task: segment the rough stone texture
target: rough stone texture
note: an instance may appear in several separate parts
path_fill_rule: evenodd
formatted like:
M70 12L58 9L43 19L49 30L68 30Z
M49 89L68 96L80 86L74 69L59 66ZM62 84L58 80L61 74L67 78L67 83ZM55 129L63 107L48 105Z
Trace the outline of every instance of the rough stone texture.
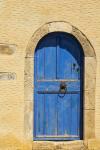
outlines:
M0 72L15 72L17 76L17 80L5 81L0 81L0 150L32 150L32 142L28 141L27 138L31 134L25 134L29 131L27 127L25 127L26 123L31 121L25 121L29 116L24 114L24 110L28 107L29 108L31 104L30 100L32 100L31 94L28 98L24 97L24 65L25 67L24 59L26 55L26 48L28 52L33 48L33 53L37 43L39 40L39 36L35 36L36 41L34 46L34 41L29 40L34 36L35 31L37 31L43 24L47 24L47 22L60 21L68 22L80 30L76 31L73 27L72 32L75 36L80 35L76 33L78 32L83 31L81 43L83 40L83 47L87 54L87 58L91 53L91 57L96 54L97 67L96 70L95 106L95 133L96 138L100 139L100 0L75 0L77 1L71 0L47 0L49 1L43 0L12 0L14 1L8 0L1 0L0 3L0 43L8 43L5 45L13 44L17 45L17 49L13 55L8 55L5 48L5 55L0 52ZM95 140L95 142L88 142L89 147L91 150L96 149L94 150L99 150L99 140ZM88 38L90 43L86 44L87 39L83 39L84 34ZM44 31L44 34L48 33L48 26ZM88 86L85 80L85 84L88 90L86 91L90 93ZM92 54L90 50L93 45L94 52ZM31 48L28 47L32 41L33 44ZM90 103L86 109L94 109L89 107ZM70 31L70 27L64 30ZM89 82L90 86L92 82L92 78ZM31 109L27 109L27 113L30 112ZM91 87L90 90L94 91L93 87ZM88 70L90 68L87 63ZM52 31L53 28L49 27ZM32 57L29 55L28 53L28 57ZM31 86L29 82L27 84ZM27 116L26 119L23 118ZM40 36L41 37L40 33L38 33ZM58 147L54 147L57 149Z
M33 58L26 58L25 61L25 65L24 76L25 74L24 78L24 82L25 92L24 93L25 101L33 101L33 93L32 95L33 91L33 85L34 87L33 83L33 79L34 73L33 75L34 70L33 65L34 67L33 62Z
M34 106L33 99L33 93L34 95L33 88L33 75L34 77L33 71L34 73L33 60L34 62L33 58L25 58L25 66L24 75L25 73L24 80L24 86L25 90L24 92L24 96L25 102L24 100L25 105L24 103L25 108L24 113L24 126L25 124L24 129L26 139L31 141L33 138L32 134L33 132L33 104Z
M33 142L33 150L86 150L87 145L83 144L83 141L75 141L73 142L57 142L59 143L55 142L43 142L45 143L41 142Z
M54 21L56 22L52 22L48 23L48 26L49 32L53 32L56 31L54 32L59 31L64 32L71 33L73 28L72 25L69 24L69 23L61 21L62 22L60 22Z
M85 56L88 57L93 57L95 54L95 50L93 50L93 48L90 42L84 34L79 30L75 27L73 27L72 34L79 40L82 47L83 47Z
M0 80L15 80L16 78L16 73L6 72L0 72Z
M84 138L85 140L89 139L93 138L91 139L95 138L95 120L94 116L95 114L95 110L84 110L84 132L85 130L84 134Z
M36 47L37 44L41 38L45 35L49 33L49 31L48 24L45 24L45 25L37 30L34 34L29 42L26 52L26 57L33 57L34 51ZM35 33L36 33L36 34L35 35ZM31 45L31 46L30 47L30 45Z
M14 53L16 49L16 45L15 45L11 44L13 45L9 44L11 45L7 44L4 44L0 43L0 53L3 54L10 55Z
M33 35L31 38L30 42L28 44L26 51L26 57L33 57L34 51L36 47L37 44L41 38L50 32L57 32L55 31L61 32L59 31L63 32L66 32L71 34L76 37L78 41L79 41L83 48L85 57L93 57L95 56L96 58L95 53L95 52L91 44L84 34L78 29L67 22L59 21L53 21L55 22L50 22L46 24L45 24L38 29Z
M85 70L84 68L85 79L84 84L85 90L92 90L90 89L95 90L95 86L96 82L95 84L96 80L96 61L94 57L85 57L85 61L84 59L85 63Z
M87 90L84 95L85 102L84 103L84 108L90 110L91 109L95 109L95 100L94 102L95 98L95 94L94 89L89 89L91 90Z

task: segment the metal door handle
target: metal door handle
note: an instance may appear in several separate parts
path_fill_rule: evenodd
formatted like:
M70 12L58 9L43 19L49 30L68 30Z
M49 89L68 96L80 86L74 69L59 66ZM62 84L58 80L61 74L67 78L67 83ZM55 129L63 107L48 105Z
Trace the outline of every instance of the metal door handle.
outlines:
M60 84L60 88L59 93L62 93L63 94L67 92L67 84L66 86L65 82L61 82Z
M59 90L58 91L54 90L49 90L37 91L39 95L40 94L59 94L60 97L60 94L63 94L63 96L66 94L75 94L80 92L78 91L69 91L67 90L67 86L65 82L61 82L60 85Z

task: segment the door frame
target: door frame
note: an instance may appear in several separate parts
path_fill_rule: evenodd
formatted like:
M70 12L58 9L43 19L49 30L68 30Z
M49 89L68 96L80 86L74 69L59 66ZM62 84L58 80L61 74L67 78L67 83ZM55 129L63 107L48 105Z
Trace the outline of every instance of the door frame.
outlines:
M30 40L26 49L25 60L24 79L24 100L25 104L24 119L24 127L25 139L31 141L33 141L33 123L34 117L33 119L34 100L34 96L33 98L34 90L34 84L33 86L34 81L33 76L34 78L34 55L35 49L40 39L50 32L64 32L72 34L78 40L82 47L84 52L84 93L83 104L84 102L83 112L84 116L83 121L83 130L84 134L83 136L83 140L92 139L90 138L95 138L95 96L96 76L96 56L95 51L89 40L87 38L80 30L70 24L70 23L62 21L57 21L53 22L50 22L45 24L38 29L33 35Z

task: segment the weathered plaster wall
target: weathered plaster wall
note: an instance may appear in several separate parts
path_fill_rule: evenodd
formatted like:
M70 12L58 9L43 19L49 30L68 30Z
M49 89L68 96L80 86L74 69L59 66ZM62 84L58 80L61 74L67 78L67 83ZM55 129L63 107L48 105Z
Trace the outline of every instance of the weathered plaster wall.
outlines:
M96 79L96 99L95 108L96 106L95 115L95 130L96 138L100 139L100 99L99 101L100 95L100 1L98 0L54 0L14 0L1 0L0 3L0 41L1 45L6 44L13 48L8 53L7 47L3 52L0 49L0 72L13 72L17 75L15 80L0 80L0 150L4 150L7 149L12 150L24 149L28 150L29 148L25 140L24 144L24 59L27 45L31 37L38 28L44 24L51 21L65 21L69 22L80 30L85 34L92 44L95 50L97 62Z

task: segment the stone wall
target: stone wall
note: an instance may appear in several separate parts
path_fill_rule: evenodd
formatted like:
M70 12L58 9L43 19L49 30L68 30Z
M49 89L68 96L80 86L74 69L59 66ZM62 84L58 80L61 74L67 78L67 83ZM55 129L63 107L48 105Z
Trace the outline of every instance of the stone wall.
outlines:
M58 149L56 150L65 149L84 149L99 150L100 148L99 142L100 136L100 99L99 101L100 93L100 36L99 38L100 32L100 0L61 0L29 0L1 0L0 3L0 150L28 150L37 149L41 149L45 150L48 149L53 150ZM25 102L24 86L31 83L24 83L24 79L25 61L26 54L31 38L38 29L45 24L49 22L54 22L56 21L63 21L68 22L80 30L88 39L92 45L94 49L96 55L97 67L95 68L96 72L93 73L96 75L96 83L94 99L95 99L95 115L95 120L94 118L95 125L94 129L95 133L95 139L91 140L81 141L75 141L73 144L69 142L65 143L59 143L58 145L55 143L51 143L43 142L45 143L37 142L33 143L31 139L26 138L26 133L30 132L25 130L27 129L25 122L27 122L28 114L30 113L26 113L31 109L32 111L31 103ZM89 93L92 99L94 90L93 88L90 93ZM85 147L81 146L85 144Z

